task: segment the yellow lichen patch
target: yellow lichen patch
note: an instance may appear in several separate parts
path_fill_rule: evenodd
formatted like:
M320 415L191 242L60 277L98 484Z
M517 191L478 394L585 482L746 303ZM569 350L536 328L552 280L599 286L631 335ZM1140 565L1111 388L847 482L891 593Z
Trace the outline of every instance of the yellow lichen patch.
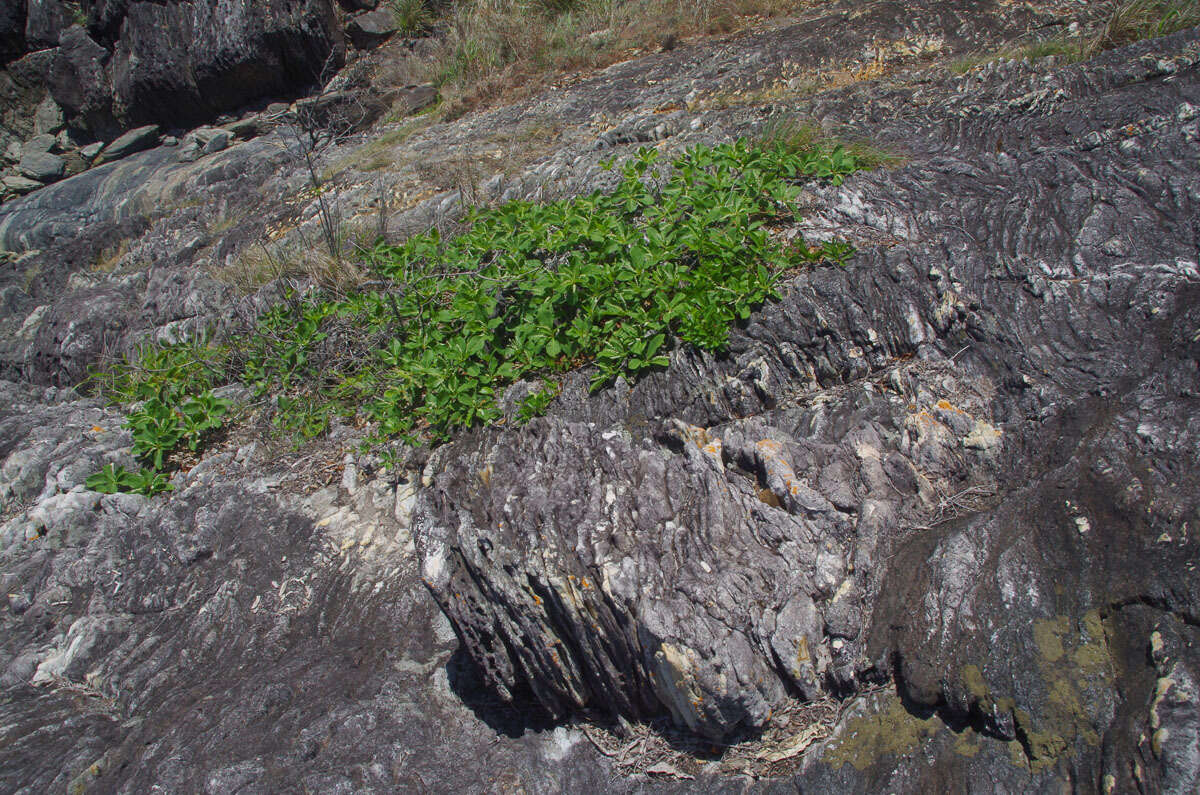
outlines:
M981 700L991 698L991 691L979 667L972 664L963 667L961 674L962 680L970 694Z
M1073 631L1070 619L1064 616L1034 622L1033 633L1040 657L1039 666L1047 691L1047 697L1036 718L1021 709L1013 712L1018 731L1023 738L1030 766L1035 772L1051 766L1064 756L1073 754L1076 741L1081 740L1087 745L1098 746L1100 739L1088 708L1087 690L1092 686L1107 686L1113 677L1112 662L1108 651L1104 626L1098 611L1092 610L1083 617L1081 632Z
M953 746L954 752L962 756L973 757L977 755L982 748L982 738L972 728L968 727L959 734Z
M801 665L807 663L811 660L811 656L809 652L807 637L802 635L801 636L797 644L797 662Z
M1065 651L1060 638L1068 632L1068 625L1065 616L1049 620L1035 620L1033 628L1034 639L1043 658L1048 662L1056 662L1063 657Z
M875 713L854 718L847 725L841 738L825 750L822 760L835 769L849 763L857 770L865 770L878 760L889 757L898 757L916 748L921 741L937 733L945 725L936 715L923 719L913 715L906 710L899 697L893 695L889 699L885 709Z

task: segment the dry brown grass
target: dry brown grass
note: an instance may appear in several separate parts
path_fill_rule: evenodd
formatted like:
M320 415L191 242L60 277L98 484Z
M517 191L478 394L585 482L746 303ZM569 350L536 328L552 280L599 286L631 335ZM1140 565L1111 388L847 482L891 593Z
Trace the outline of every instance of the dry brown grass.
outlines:
M485 103L519 97L539 87L553 76L576 71L601 68L645 51L669 48L682 39L698 35L729 33L767 17L786 15L801 10L810 3L779 0L509 0L467 0L454 6L440 24L442 31L426 57L414 60L405 76L409 82L431 82L438 86L443 98L442 114L450 119Z
M284 281L294 288L306 284L314 284L333 295L345 295L366 280L365 272L352 258L342 257L340 261L334 259L319 245L307 244L298 238L287 243L265 244L251 246L239 253L236 259L229 264L212 269L212 277L233 287L239 295L248 295L273 282Z
M1157 37L1200 25L1200 0L1129 0L1120 5L1109 19L1097 38L1090 46L1093 52L1125 45L1144 39Z
M981 65L998 60L1039 60L1053 55L1068 63L1080 62L1091 58L1106 50L1124 46L1140 40L1158 37L1200 25L1200 0L1127 0L1117 6L1097 32L1085 35L1013 43L995 52L971 55L950 63L951 71L963 74Z

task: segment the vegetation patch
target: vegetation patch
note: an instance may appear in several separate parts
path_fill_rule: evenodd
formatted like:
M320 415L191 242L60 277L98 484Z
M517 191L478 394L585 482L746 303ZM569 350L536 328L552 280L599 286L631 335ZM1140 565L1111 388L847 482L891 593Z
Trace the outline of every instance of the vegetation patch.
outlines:
M466 0L454 4L432 24L436 41L428 56L414 63L404 82L429 82L437 85L445 101L441 112L453 117L492 100L537 87L556 73L601 68L647 50L673 47L678 40L688 36L729 32L757 19L794 13L805 4L780 0L517 0ZM400 6L421 5L413 0L393 0Z
M518 422L544 412L558 392L558 375L590 365L593 391L619 377L633 378L667 364L669 351L681 344L716 352L725 348L730 328L775 294L778 281L787 271L824 262L844 263L854 248L837 240L814 244L781 233L797 221L795 205L806 181L839 182L848 174L878 162L868 154L796 130L759 141L694 147L666 166L655 149L643 149L621 166L616 190L541 204L519 201L469 213L463 233L444 239L435 229L394 246L381 242L360 254L372 288L347 295L313 291L269 310L236 349L203 341L150 348L95 375L94 383L116 402L143 401L126 422L136 438L134 452L151 472L164 471L175 448L196 449L227 417L231 407L212 397L213 386L239 381L268 407L276 428L300 440L322 434L334 419L372 427L372 439L441 440L470 426L503 421L498 396L518 379L543 381L519 406ZM129 484L111 472L105 484Z
M1200 25L1200 0L1128 0L1117 7L1097 33L1087 36L1061 37L1011 45L995 52L969 56L954 61L949 67L956 73L963 74L979 66L999 60L1036 60L1053 56L1058 57L1069 63L1084 61L1104 51L1145 39L1163 36Z

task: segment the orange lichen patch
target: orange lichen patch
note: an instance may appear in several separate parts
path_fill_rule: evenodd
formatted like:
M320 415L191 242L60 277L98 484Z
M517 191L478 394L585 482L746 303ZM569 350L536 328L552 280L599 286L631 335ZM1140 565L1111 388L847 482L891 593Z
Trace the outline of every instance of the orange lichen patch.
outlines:
M807 637L802 635L797 645L797 662L801 664L807 663L811 660L811 656L808 647Z
M936 410L955 413L964 417L970 418L973 416L968 412L945 399L940 399L935 405Z
M756 443L755 447L760 454L774 456L779 456L782 452L782 444L778 441L770 439L763 439Z
M772 507L777 508L781 508L781 502L776 494L768 489L762 488L756 489L758 498L764 503Z

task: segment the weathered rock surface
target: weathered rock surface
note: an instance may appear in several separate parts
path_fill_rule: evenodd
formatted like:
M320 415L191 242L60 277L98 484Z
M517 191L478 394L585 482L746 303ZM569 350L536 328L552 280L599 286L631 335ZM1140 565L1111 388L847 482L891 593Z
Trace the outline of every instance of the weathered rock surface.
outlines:
M399 30L395 14L387 7L358 14L350 18L346 26L346 32L354 47L361 49L370 49L380 45Z
M159 125L147 125L129 131L123 134L104 147L95 159L97 165L127 157L131 154L151 148L158 144L161 133Z
M694 759L690 782L618 778L573 720L664 719L705 738L752 737L785 703L825 698L846 704L835 731L756 788L813 791L1193 791L1200 780L1197 544L1200 413L1200 229L1200 31L1133 45L1080 64L999 62L954 76L944 60L1046 22L1035 8L928 2L830 4L794 26L641 58L534 100L423 130L387 151L392 168L356 171L348 145L322 160L342 175L326 195L348 214L385 212L391 229L415 229L454 215L467 187L423 180L422 164L498 147L533 150L540 125L559 124L546 147L516 170L486 154L479 196L545 198L604 187L598 160L651 142L667 150L758 132L769 120L800 114L907 152L906 164L809 191L804 234L848 236L859 250L848 266L799 273L714 356L678 349L668 370L588 396L586 373L571 378L547 416L522 427L478 429L388 475L324 447L289 457L230 439L177 479L170 497L99 496L81 484L102 462L132 463L119 414L70 391L29 384L76 384L95 360L145 334L180 335L245 308L211 273L275 226L312 224L312 203L271 204L307 186L277 131L185 164L168 148L149 150L70 178L0 208L0 240L13 254L0 281L3 333L0 392L0 594L0 789L139 791L319 790L744 791L746 784ZM813 91L802 79L819 68L853 76ZM96 256L126 244L111 273L95 268ZM385 190L393 206L370 206Z
M80 134L109 141L130 128L152 123L176 127L192 127L260 98L298 95L331 77L344 60L343 33L330 0L238 0L233 3L201 0L165 3L142 0L85 3L87 18L76 25L69 6L60 0L12 0L0 14L0 93L12 81L33 95L34 108L49 93L66 113L66 121ZM23 105L16 119L3 118L5 132L19 135L21 125L33 121ZM31 73L19 63L40 53L52 64Z
M113 101L117 116L126 124L156 123L190 128L259 97L292 94L300 88L317 85L332 76L342 59L341 35L329 0L306 0L302 2L246 0L230 3L201 0L163 5L146 2L131 3L126 10L113 57Z
M23 154L18 164L18 169L23 176L42 182L52 182L64 176L66 169L66 165L63 158L48 152L31 151Z

